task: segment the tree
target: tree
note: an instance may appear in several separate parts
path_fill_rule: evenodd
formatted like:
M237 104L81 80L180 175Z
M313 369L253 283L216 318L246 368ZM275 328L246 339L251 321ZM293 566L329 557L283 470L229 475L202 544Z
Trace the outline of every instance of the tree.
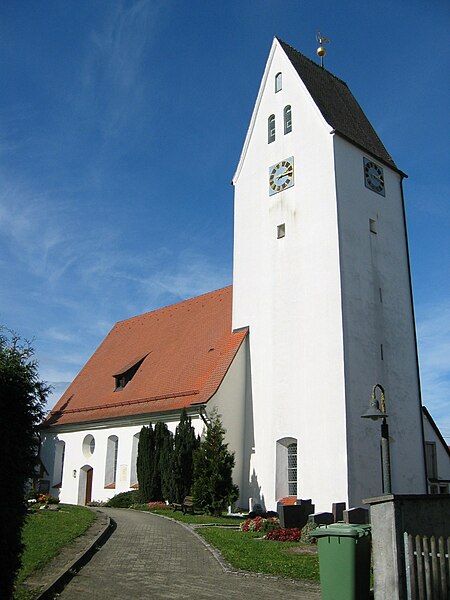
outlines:
M159 460L159 467L161 482L161 500L167 500L171 503L175 501L174 488L173 462L174 456L173 435L166 426L165 433L162 439L162 445Z
M142 428L139 437L137 460L137 472L140 494L140 501L145 502L168 499L171 495L172 483L172 434L168 429L166 424L162 422L156 422L154 430L151 424Z
M194 456L194 482L192 490L195 499L207 513L217 516L236 500L239 494L239 489L232 481L232 471L235 462L234 453L228 452L228 444L224 442L225 432L216 409L212 414L210 422L207 428L206 434Z
M174 502L181 503L186 496L190 494L193 481L193 457L196 450L198 449L200 442L199 438L195 436L195 431L191 424L191 419L187 414L186 409L182 409L179 425L177 426L174 438L174 448L172 465L173 481L173 490Z
M152 498L152 486L154 465L155 445L155 435L151 424L147 427L142 427L139 437L137 460L136 466L137 470L137 475L139 486L140 502L149 502Z
M39 446L37 442L37 428L44 415L44 406L50 387L39 379L38 365L34 358L34 351L29 342L22 342L16 334L2 328L0 332L0 437L2 445L0 456L0 480L9 482L7 489L0 497L0 538L2 542L0 546L0 588L4 599L12 598L15 576L20 566L21 555L23 548L21 541L21 533L26 514L25 494L27 481L33 477Z
M165 500L162 488L164 483L165 491L170 487L168 469L170 469L170 464L172 445L172 435L165 423L158 421L155 425L155 450L153 462L152 487L152 500Z

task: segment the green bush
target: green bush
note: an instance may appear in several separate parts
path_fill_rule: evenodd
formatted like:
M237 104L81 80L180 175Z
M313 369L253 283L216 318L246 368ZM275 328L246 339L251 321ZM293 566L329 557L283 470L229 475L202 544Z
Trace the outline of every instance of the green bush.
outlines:
M121 508L129 508L130 506L139 502L139 490L133 490L121 493L108 500L105 504L106 507Z
M18 337L0 327L0 438L2 442L2 451L0 455L0 480L7 483L6 491L0 496L0 566L0 591L2 599L7 600L12 597L14 578L21 564L20 559L23 549L21 533L25 520L27 507L24 497L27 483L33 476L37 460L38 445L36 436L37 426L43 416L43 407L50 388L39 379L38 366L33 357L33 350L28 343L22 343Z
M228 444L224 442L225 432L216 409L211 412L211 418L204 437L194 455L194 482L192 488L194 498L207 514L218 516L230 505L236 501L239 495L239 490L232 480L232 471L235 463L234 454L228 451Z

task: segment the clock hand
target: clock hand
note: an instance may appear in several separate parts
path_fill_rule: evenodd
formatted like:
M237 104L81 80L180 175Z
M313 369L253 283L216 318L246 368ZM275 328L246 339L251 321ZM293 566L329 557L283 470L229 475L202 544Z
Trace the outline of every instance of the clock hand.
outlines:
M292 174L292 170L288 170L290 171L285 171L285 172L281 174L276 176L276 178L277 180L287 176L291 176Z

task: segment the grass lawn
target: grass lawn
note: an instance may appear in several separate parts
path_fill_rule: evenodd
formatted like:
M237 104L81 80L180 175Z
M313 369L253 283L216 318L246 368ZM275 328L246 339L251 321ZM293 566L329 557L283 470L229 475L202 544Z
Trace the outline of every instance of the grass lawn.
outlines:
M25 600L34 596L20 589L20 584L33 572L41 568L57 555L60 549L71 542L87 530L95 518L95 512L80 506L60 505L60 511L44 510L38 510L28 515L22 534L22 540L25 546L22 558L22 565L16 581L18 587L14 600Z
M151 508L144 504L145 505L137 505L135 509L151 512L160 515L172 518L178 521L189 524L208 524L217 523L226 524L224 523L239 525L244 519L237 517L233 517L221 516L219 517L202 514L191 515L193 514L184 514L180 511L174 511L170 509L165 509Z
M196 531L209 543L219 549L223 557L236 569L285 577L319 581L319 562L317 554L302 554L298 552L307 548L304 544L293 542L266 541L261 539L262 533L246 532L220 528L202 528Z

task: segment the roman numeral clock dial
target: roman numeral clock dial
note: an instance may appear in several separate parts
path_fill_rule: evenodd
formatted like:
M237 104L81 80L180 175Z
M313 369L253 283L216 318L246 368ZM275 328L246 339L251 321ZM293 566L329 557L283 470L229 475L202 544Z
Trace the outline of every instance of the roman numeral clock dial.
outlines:
M273 195L286 189L294 185L294 161L293 157L290 157L277 163L269 168L269 195Z

